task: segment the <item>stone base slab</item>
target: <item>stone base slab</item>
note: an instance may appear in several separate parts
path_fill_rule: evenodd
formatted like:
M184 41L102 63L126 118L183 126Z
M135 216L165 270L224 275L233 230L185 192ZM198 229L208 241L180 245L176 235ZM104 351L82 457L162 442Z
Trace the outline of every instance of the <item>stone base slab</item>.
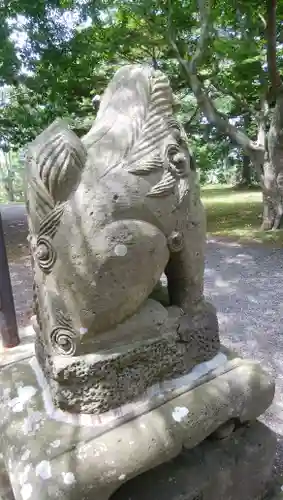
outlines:
M226 439L215 441L217 440L208 439L192 450L185 450L175 459L135 478L124 485L112 496L110 500L155 500L159 499L166 500L258 500L262 499L269 488L276 447L276 436L269 428L258 422L254 422L251 426L239 428Z
M204 302L198 311L191 315L181 314L178 308L169 308L168 312L159 304L167 319L165 323L168 330L166 333L159 331L151 338L135 340L131 338L129 343L116 344L114 348L98 352L92 344L91 353L69 357L61 355L50 355L47 351L41 352L44 347L36 342L36 351L37 357L49 381L52 397L55 404L65 411L90 413L98 415L118 407L137 398L153 385L189 373L197 364L211 360L218 353L220 346L217 317L214 307ZM153 312L156 316L158 308L154 306L154 301L149 301L143 313L144 336L150 329L145 323ZM130 331L140 328L138 321L131 318L128 325ZM119 339L122 335L118 333L112 337ZM126 330L126 324L116 328Z
M228 439L217 441L208 439L192 450L184 450L178 457L135 478L126 483L115 493L111 496L111 500L155 500L161 498L165 500L180 500L180 494L182 500L244 500L260 499L282 500L282 493L274 496L274 484L270 482L272 467L275 455L276 439L275 434L263 424L256 422L248 427L242 427L234 432ZM2 457L0 457L0 500L14 500L14 496ZM265 496L266 492L270 493Z
M228 361L219 375L219 368L199 381L198 385L170 400L138 416L128 414L122 421L118 411L110 426L99 429L99 421L91 415L74 416L52 408L33 365L35 358L30 360L18 362L4 368L0 374L0 445L16 500L76 500L80 498L86 500L108 500L123 483L178 456L184 448L193 449L226 422L232 419L242 422L253 420L265 411L272 401L274 393L274 382L257 363L236 359Z

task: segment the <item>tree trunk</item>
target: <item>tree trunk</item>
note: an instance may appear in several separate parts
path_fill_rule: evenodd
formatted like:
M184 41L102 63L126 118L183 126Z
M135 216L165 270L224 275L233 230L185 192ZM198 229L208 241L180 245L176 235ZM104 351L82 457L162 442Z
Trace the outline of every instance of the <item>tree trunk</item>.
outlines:
M9 202L13 202L15 201L13 184L13 180L11 179L9 173L8 176L4 182L5 192L6 190L8 200Z
M239 186L242 187L250 187L252 183L251 164L250 158L249 155L245 154L243 156L243 161L241 170L240 175L240 179ZM246 133L247 133L250 123L250 115L251 114L247 113L244 116L244 128Z
M266 160L264 164L264 187L263 192L264 212L262 228L263 230L280 229L282 224L283 210L283 93L280 93L277 98L271 121L270 128L268 134L268 154L266 154Z
M267 0L267 26L266 31L268 72L271 85L271 94L276 98L276 103L272 118L266 148L265 113L265 98L262 102L263 108L261 112L257 142L252 141L245 132L232 125L228 118L217 110L213 102L203 87L197 72L197 66L201 61L206 49L210 25L210 14L213 0L199 0L199 8L201 28L199 38L195 52L191 57L189 61L181 54L177 45L171 20L172 10L169 11L168 24L168 33L170 42L182 69L196 98L199 107L209 122L215 126L219 132L230 137L233 142L243 149L245 155L249 157L256 170L263 194L263 217L262 230L279 229L282 221L283 211L283 91L281 79L277 69L276 58L276 0Z
M241 176L240 185L246 187L250 187L252 183L251 178L251 164L250 159L248 155L244 155L243 158L243 162L241 172Z
M266 230L272 229L275 230L281 227L283 211L283 112L283 88L280 75L277 66L277 55L276 51L277 43L276 37L277 33L276 20L276 14L277 0L267 0L266 7L266 12L267 22L266 29L267 51L267 62L270 84L269 92L271 99L275 101L275 105L272 116L269 130L267 138L267 146L268 156L264 164L264 187L263 191L264 213L262 228Z
M275 188L276 184L275 182L273 170L270 163L269 155L267 150L265 154L265 160L263 166L263 185L262 189L263 209L263 215L261 229L265 231L272 230L275 218L275 213L274 208L275 204L274 201L276 189Z
M8 201L13 202L15 197L14 196L13 170L12 165L12 164L10 151L9 151L5 153L5 161L6 173L6 177L4 180L4 187L6 191L7 195Z

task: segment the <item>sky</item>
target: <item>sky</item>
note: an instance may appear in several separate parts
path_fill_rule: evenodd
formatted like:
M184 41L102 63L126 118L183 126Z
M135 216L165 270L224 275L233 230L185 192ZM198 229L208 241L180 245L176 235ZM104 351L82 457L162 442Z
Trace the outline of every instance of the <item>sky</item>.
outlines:
M24 48L28 41L28 36L25 28L27 20L23 15L19 15L14 19L7 20L8 24L12 29L10 39L14 44L17 50L17 55L21 61L20 52ZM60 15L59 22L62 26L67 27L69 32L69 36L71 37L74 29L79 30L84 29L92 24L91 18L87 18L87 20L82 23L79 22L79 15L78 11L74 11L66 9L64 11L60 11ZM22 65L21 72L26 74L30 74L30 71L28 71L23 60ZM58 23L58 19L56 19L56 23Z

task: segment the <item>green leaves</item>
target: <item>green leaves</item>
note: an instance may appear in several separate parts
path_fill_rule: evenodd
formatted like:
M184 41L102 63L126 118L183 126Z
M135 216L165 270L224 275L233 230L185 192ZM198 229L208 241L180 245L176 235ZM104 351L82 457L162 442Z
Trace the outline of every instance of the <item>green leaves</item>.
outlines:
M179 115L189 132L201 165L211 168L217 163L222 162L231 144L217 135L215 129L204 123L202 114L197 110L196 100L180 67L170 44L168 35L169 3L163 0L56 0L40 0L34 3L27 0L3 0L0 12L0 62L0 85L7 83L10 87L9 102L0 108L0 135L15 149L29 141L57 116L66 117L80 136L88 129L95 114L91 101L93 95L101 94L116 69L124 63L149 63L165 71L180 102ZM236 118L243 125L242 117L248 112L251 116L250 132L254 137L256 130L256 114L262 91L267 82L264 25L264 4L256 0L230 0L215 0L211 17L211 28L198 74L207 92L214 102L217 109L232 119ZM200 31L198 0L171 0L171 24L181 56L189 60L195 50ZM16 45L11 38L12 21L17 22L21 15L22 28L18 25L21 43ZM278 49L279 64L283 65L283 49ZM283 10L283 4L278 6L278 21Z

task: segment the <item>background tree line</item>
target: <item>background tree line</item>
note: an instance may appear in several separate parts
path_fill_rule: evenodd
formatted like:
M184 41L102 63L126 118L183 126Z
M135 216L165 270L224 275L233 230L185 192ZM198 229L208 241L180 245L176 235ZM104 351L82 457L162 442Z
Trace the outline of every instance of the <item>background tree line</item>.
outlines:
M124 63L146 62L166 72L170 79L176 98L177 112L189 136L200 170L201 182L232 182L246 186L256 182L262 188L264 208L263 227L267 229L280 227L283 210L283 95L280 74L283 64L283 3L275 0L231 0L227 2L223 0L39 0L33 4L28 0L3 0L0 9L0 148L1 186L0 197L17 200L22 196L21 180L24 150L28 142L55 118L59 116L67 119L75 132L81 135L87 131L95 115L92 100L95 94L101 94L115 70Z

